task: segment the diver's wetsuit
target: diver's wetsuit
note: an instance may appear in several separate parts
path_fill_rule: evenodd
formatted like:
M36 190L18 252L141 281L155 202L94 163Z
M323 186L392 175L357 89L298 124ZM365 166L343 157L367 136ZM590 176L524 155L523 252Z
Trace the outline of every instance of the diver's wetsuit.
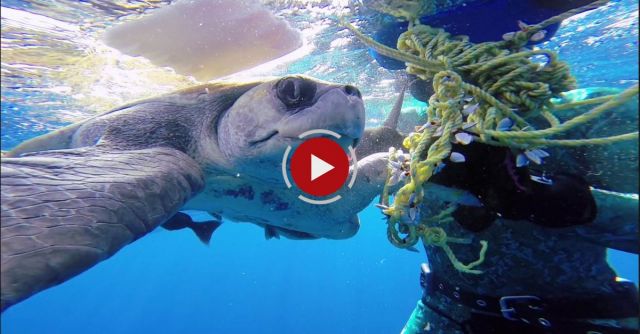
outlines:
M471 237L474 242L470 245L451 246L464 263L474 261L478 253L478 240L487 240L489 244L485 262L478 268L484 271L479 275L461 273L454 269L441 248L427 245L426 250L432 273L438 278L428 283L433 285L419 302L406 326L404 333L504 333L498 325L510 325L520 329L512 332L523 333L523 328L528 328L533 333L572 333L552 326L548 332L538 327L530 327L519 321L512 321L499 317L474 317L474 313L484 311L481 300L474 308L459 304L455 292L463 295L470 292L475 296L489 296L486 303L493 301L492 310L497 307L495 300L505 296L534 296L549 301L591 299L581 304L585 307L593 306L597 315L596 305L602 307L596 296L603 296L614 313L622 312L618 319L606 318L611 316L594 316L593 322L609 326L635 329L628 332L591 328L594 332L609 333L637 333L637 291L634 287L626 293L626 298L611 297L619 294L622 287L615 280L615 274L606 261L606 247L588 243L580 237L582 226L559 230L544 228L524 221L496 220L486 231L477 234L467 231L455 222L443 227L451 237ZM555 326L553 318L564 316L551 313L550 316L540 316L547 319ZM637 231L631 231L635 222L629 222L629 234L637 235ZM464 326L477 326L483 329L464 330ZM444 279L446 292L438 291ZM636 315L636 319L622 319Z
M606 247L588 243L580 237L582 227L575 227L558 230L536 226L528 222L498 219L485 231L478 233L469 232L455 222L443 227L449 236L473 238L472 245L452 245L454 252L462 262L468 263L478 258L478 240L487 240L489 244L485 262L477 269L483 270L483 274L478 275L461 273L454 269L441 247L425 246L432 273L448 283L449 294L444 294L436 291L425 295L418 305L407 324L406 333L465 333L459 324L472 321L472 308L459 304L452 295L455 290L494 297L532 295L545 300L592 298L597 295L610 295L616 292L615 274L606 261ZM633 320L601 320L603 324L637 329L637 319ZM629 302L620 300L617 311L627 311L627 318L637 314L637 305L629 307ZM629 222L629 234L637 235L637 231L633 231L634 222ZM466 333L504 333L500 331L492 332L480 330ZM635 296L637 301L637 290L633 289L628 296ZM482 326L493 318L484 318ZM433 309L426 308L424 302L428 303ZM474 310L483 311L479 304ZM438 289L438 283L434 283L433 289ZM568 333L563 330L550 333ZM496 318L496 323L505 319Z
M578 328L604 333L621 333L615 329L638 328L637 288L615 283L615 274L606 261L607 247L638 253L638 200L629 198L614 200L594 191L595 203L583 196L577 200L570 188L558 193L540 184L530 184L528 173L511 170L511 176L499 172L493 175L494 169L505 157L501 155L473 157L470 152L463 152L468 161L455 167L460 174L445 180L438 175L430 181L467 190L482 198L485 208L459 208L453 215L456 221L442 225L448 236L473 240L469 245L449 244L462 263L469 263L477 259L480 239L489 242L486 259L479 269L485 272L479 275L461 273L454 268L441 247L425 246L432 273L429 280L432 284L407 323L404 333L565 333ZM419 19L421 23L442 28L454 35L467 35L473 43L501 40L504 33L519 30L518 21L534 24L564 12L590 3L595 0L473 0L462 6L456 6ZM498 300L503 296L532 295L550 304L550 309L562 305L575 313L557 311L524 320L538 322L538 326L521 326L525 322L506 320L500 313ZM408 24L392 18L374 34L374 39L395 49L398 36L407 29ZM423 200L420 216L425 217L439 212L448 205L436 197ZM416 79L410 88L412 96L424 102L431 96L430 83ZM382 67L392 70L405 69L405 64L369 50ZM565 174L558 177L564 184L579 183L581 178ZM558 28L557 24L545 28L547 35L539 43L550 39ZM477 295L479 302L464 303L456 298L456 293L466 299ZM487 166L476 166L469 169L475 158L487 160ZM516 191L520 186L539 189L529 194ZM583 321L567 325L567 318L601 319ZM573 209L563 213L562 203L569 204ZM492 305L482 308L483 296ZM510 177L523 185L507 184ZM442 173L450 172L453 165L449 163ZM583 183L581 194L589 189ZM484 317L477 314L492 310ZM438 292L441 283L446 291ZM601 328L596 324L607 325L611 328ZM546 320L552 327L543 327ZM570 171L564 164L561 169Z
M459 207L453 214L454 222L437 224L451 237L471 239L471 244L449 244L461 263L470 263L477 259L480 239L488 241L488 249L484 262L478 268L483 274L470 274L457 271L441 247L425 246L431 273L426 281L426 292L407 324L404 333L585 333L589 330L604 333L633 333L633 331L617 331L616 327L621 328L637 328L638 297L635 285L616 283L616 275L606 262L606 247L638 253L638 223L628 217L638 217L638 199L616 196L589 189L581 178L562 174L540 182L530 180L527 168L514 168L499 162L508 158L508 149L475 143L465 151L466 163L446 167L432 178L432 182L464 189L479 197L484 207ZM552 327L528 326L515 315L515 320L507 320L500 312L500 298L510 296L534 296L549 305L542 313L524 314L526 321L542 323L549 322ZM437 194L427 192L420 210L422 218L432 216L451 205L438 199ZM576 322L576 318L598 319L593 326L584 320ZM461 147L454 145L454 150L460 151ZM584 331L571 331L578 328Z

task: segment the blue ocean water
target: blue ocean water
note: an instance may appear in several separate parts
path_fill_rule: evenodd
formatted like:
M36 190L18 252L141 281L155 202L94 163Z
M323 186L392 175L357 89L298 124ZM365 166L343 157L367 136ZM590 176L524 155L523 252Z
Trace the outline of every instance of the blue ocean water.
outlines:
M157 231L127 247L110 259L56 288L47 290L7 311L2 317L3 333L290 333L390 333L399 332L420 295L417 277L423 255L396 249L386 241L385 227L376 208L368 208L361 216L364 223L359 234L347 241L320 240L312 242L281 240L266 241L262 230L250 224L223 224L214 236L210 247L203 246L190 231Z
M396 333L400 331L421 293L418 283L419 264L425 260L424 255L396 249L386 240L386 229L378 209L369 207L360 214L362 225L359 233L351 239L339 241L321 240L313 241L265 240L263 231L252 224L226 223L217 230L209 247L202 245L190 231L156 231L127 247L108 260L57 287L42 292L2 313L1 328L3 333L281 333ZM637 14L637 1L619 1L607 10L583 19L569 21L546 46L558 50L562 58L570 62L581 87L602 86L623 88L637 82ZM65 123L57 119L38 121L33 105L16 103L10 95L15 93L3 85L2 122L2 149L10 148L22 140L44 133ZM619 275L638 283L638 256L610 250L609 261ZM317 61L336 62L325 54L315 54L289 67L287 71L308 73L321 78L335 80L333 74L312 72ZM635 22L618 30L608 26L624 19L623 15ZM381 117L379 105L368 102L367 108L377 117ZM197 221L208 219L205 214L192 212ZM619 30L631 29L636 32L621 36ZM393 102L386 98L385 109ZM364 86L365 93L374 89Z

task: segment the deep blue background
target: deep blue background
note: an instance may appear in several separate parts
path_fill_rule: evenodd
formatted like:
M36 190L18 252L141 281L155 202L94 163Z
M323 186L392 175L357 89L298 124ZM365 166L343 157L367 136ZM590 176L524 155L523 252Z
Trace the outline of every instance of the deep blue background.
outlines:
M5 333L234 333L395 333L400 331L420 295L418 283L419 264L425 255L395 249L386 239L385 227L378 209L369 208L362 213L363 226L360 233L352 239L341 241L320 240L316 241L265 240L262 229L249 224L224 223L215 234L210 247L202 245L190 231L157 231L127 247L110 259L58 287L47 290L8 310L2 317L2 328Z

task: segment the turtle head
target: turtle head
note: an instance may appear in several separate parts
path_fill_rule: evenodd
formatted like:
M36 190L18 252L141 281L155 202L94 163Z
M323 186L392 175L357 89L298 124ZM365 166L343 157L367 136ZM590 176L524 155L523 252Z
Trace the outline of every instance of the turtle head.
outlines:
M265 82L251 89L238 98L231 108L222 115L217 126L219 148L235 172L271 182L282 182L281 169L282 158L288 146L294 149L302 142L298 135L310 130L321 129L332 131L342 136L337 141L346 150L348 146L355 146L364 132L365 113L362 98L358 89L353 86L330 83L308 77L296 75Z

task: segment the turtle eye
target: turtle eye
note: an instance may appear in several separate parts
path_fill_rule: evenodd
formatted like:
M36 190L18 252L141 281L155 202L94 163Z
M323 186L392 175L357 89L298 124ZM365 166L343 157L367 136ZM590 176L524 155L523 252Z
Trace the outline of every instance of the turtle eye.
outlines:
M296 77L288 77L280 80L276 85L277 96L287 108L297 108L303 106L312 102L316 92L316 85L311 81Z

